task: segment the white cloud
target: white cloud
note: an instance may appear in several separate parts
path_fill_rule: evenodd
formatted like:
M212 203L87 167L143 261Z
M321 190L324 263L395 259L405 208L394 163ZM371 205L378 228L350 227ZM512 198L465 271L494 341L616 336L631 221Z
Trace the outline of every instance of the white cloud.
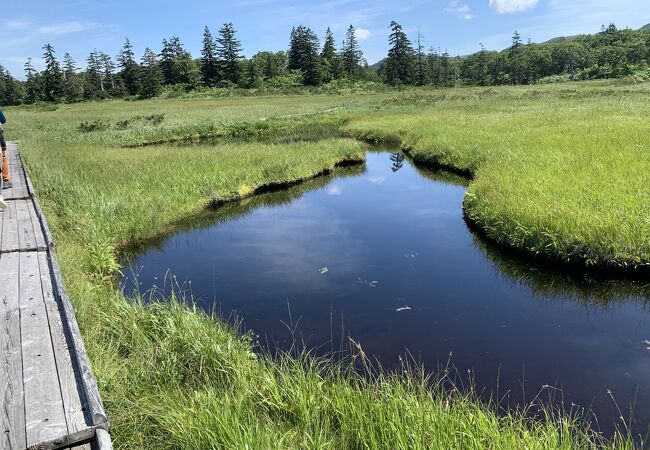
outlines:
M450 14L455 15L464 20L469 20L473 18L469 5L465 4L461 5L457 0L452 0L450 4L443 10Z
M489 0L490 5L500 14L506 14L520 12L528 10L534 8L537 4L539 0Z
M337 185L332 185L328 190L328 194L332 196L338 196L342 195L343 191L343 189L341 186Z
M365 41L369 39L371 37L372 33L368 29L360 28L356 28L355 31L355 35L358 41Z
M3 28L9 30L25 30L30 28L35 24L29 20L22 18L13 18L15 19L10 19L3 22L2 25Z
M56 23L45 25L38 27L37 31L41 34L59 35L72 33L84 31L89 30L96 28L96 24L90 22L70 21L65 22Z

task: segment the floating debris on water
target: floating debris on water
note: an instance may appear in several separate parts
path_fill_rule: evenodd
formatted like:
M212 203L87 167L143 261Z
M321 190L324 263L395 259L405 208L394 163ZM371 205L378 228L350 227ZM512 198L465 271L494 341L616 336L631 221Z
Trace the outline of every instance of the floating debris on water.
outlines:
M319 270L319 271L321 275L327 273L329 271L328 267L324 267L320 269Z
M358 278L356 282L360 284L362 284L372 288L377 287L378 283L378 281L369 281Z
M408 253L403 256L408 259L415 259L417 257L418 253L412 252L413 253Z
M408 306L404 306L404 307L397 308L396 311L397 312L408 311L412 309L412 308Z

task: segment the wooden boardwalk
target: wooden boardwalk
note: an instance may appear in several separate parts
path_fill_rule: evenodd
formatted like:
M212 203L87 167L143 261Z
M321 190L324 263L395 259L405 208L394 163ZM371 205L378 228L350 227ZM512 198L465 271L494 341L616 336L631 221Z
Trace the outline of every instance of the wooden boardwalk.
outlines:
M13 187L2 192L9 208L0 215L0 449L55 449L64 448L108 450L112 448L108 428L108 423L89 364L70 301L64 289L52 239L28 176L24 171L16 143L8 143L8 155Z

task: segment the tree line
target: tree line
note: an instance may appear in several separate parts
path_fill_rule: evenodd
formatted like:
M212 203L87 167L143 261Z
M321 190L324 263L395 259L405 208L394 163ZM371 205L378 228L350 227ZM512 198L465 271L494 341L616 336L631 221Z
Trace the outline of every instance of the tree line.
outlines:
M250 58L244 58L242 46L232 23L225 23L214 36L207 25L204 30L200 57L194 59L176 35L163 40L159 53L147 48L138 59L128 38L114 59L105 52L93 50L86 59L83 71L67 52L60 62L52 45L46 44L43 48L44 70L36 71L30 58L24 65L26 81L17 80L0 65L0 103L6 105L40 102L73 102L118 97L150 98L160 95L165 88L184 92L205 88L241 88L245 89L278 88L289 86L318 86L343 80L381 82L394 86L409 85L432 85L436 86L528 84L555 77L570 80L618 77L644 71L650 76L650 30L618 29L613 23L596 34L562 38L539 44L523 41L519 33L514 32L511 46L501 51L487 51L481 43L481 50L471 55L451 57L448 52L433 48L425 49L423 35L418 32L414 42L409 38L399 23L392 21L389 27L389 50L386 58L373 67L368 66L358 42L355 28L350 25L341 44L337 46L331 28L326 29L322 46L318 35L311 29L302 25L292 28L288 51L260 51Z

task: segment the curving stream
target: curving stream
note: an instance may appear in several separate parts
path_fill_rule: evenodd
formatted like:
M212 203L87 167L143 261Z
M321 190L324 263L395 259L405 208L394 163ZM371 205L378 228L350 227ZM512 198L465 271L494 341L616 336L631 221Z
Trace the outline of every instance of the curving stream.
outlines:
M606 391L610 390L628 420L629 404L636 402L632 431L647 434L650 421L650 287L634 281L598 281L529 263L505 254L470 231L463 220L461 206L467 182L457 176L416 167L399 152L368 151L366 165L341 169L332 176L324 177L278 192L264 194L188 220L177 234L159 239L133 251L122 285L128 296L155 288L164 296L173 288L190 291L202 309L240 318L245 328L257 333L261 347L288 349L296 339L324 354L346 347L351 337L386 368L396 367L407 351L431 370L451 360L460 379L467 383L468 369L480 392L498 392L505 406L530 402L544 384L559 388L543 390L543 399L552 393L570 409L572 404L593 408L601 431L610 435L615 423L621 425L618 409Z

